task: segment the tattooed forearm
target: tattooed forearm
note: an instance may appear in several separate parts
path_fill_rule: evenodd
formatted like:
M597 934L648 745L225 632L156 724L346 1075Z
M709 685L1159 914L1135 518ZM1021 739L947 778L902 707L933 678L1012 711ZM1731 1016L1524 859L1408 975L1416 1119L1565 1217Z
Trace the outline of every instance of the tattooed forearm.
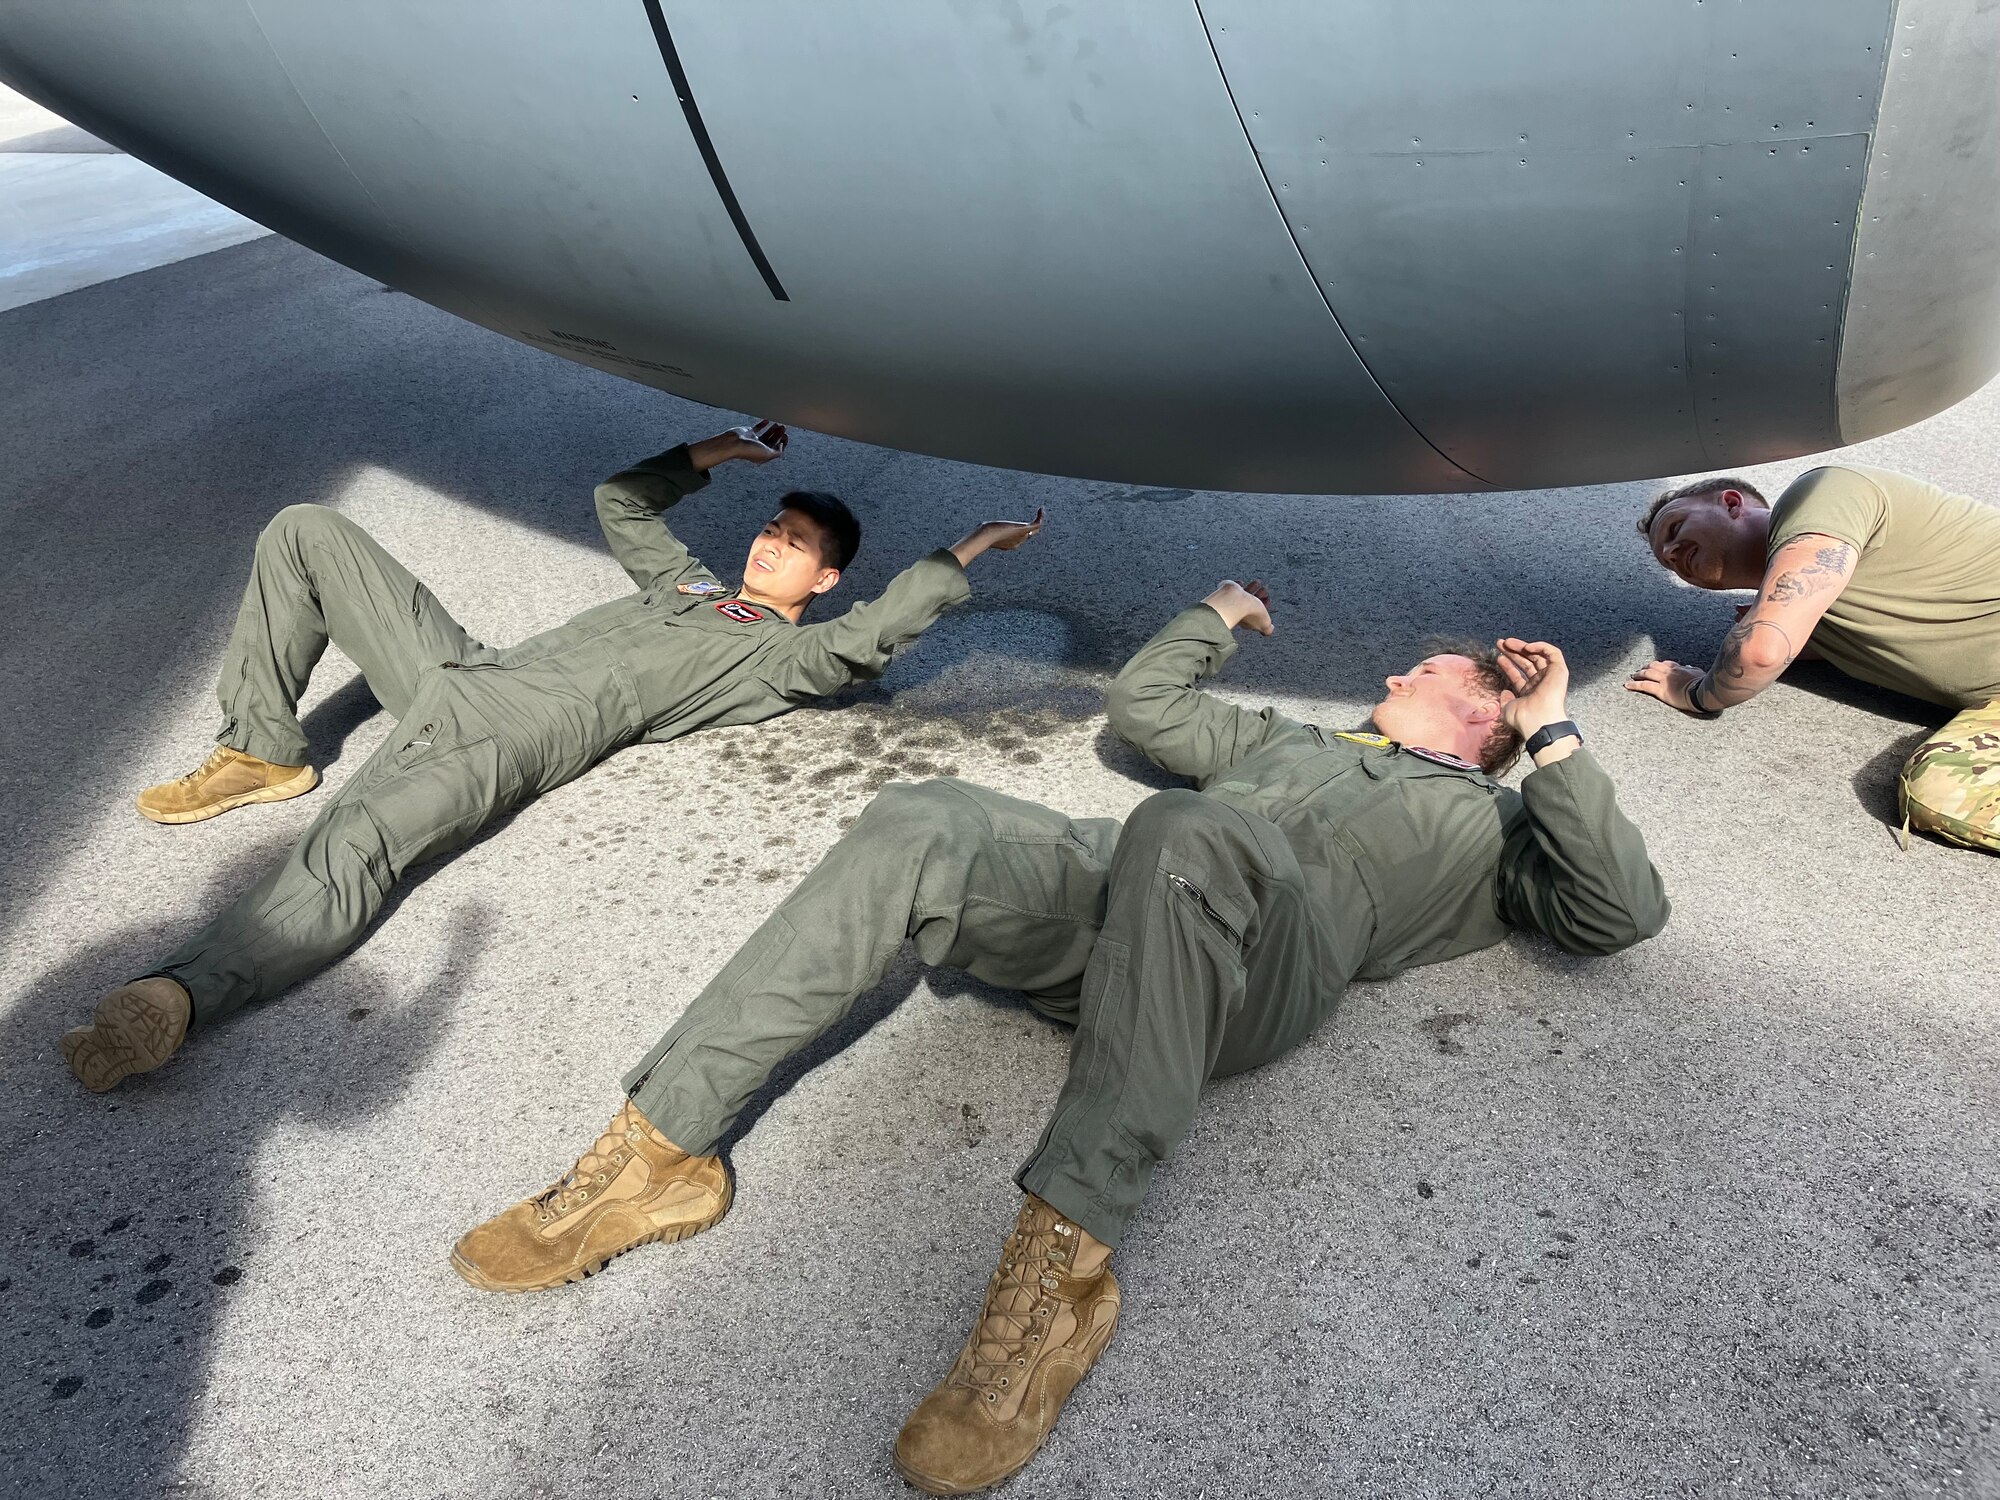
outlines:
M1695 703L1705 711L1716 711L1745 702L1774 681L1797 656L1797 651L1787 632L1774 621L1746 616L1729 630L1711 669L1697 685ZM1782 648L1782 655L1776 667L1751 664L1745 660L1746 647L1755 631L1767 630Z
M1853 553L1852 547L1842 542L1816 548L1812 563L1789 569L1770 582L1765 591L1769 601L1782 603L1807 598L1831 588L1841 587Z

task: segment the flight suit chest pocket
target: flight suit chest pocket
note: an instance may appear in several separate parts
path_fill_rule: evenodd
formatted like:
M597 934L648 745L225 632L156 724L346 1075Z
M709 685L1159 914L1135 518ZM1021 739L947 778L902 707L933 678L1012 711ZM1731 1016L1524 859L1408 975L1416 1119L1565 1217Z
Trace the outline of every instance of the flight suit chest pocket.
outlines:
M695 611L707 607L716 596L706 596L681 594L674 585L662 585L662 591L648 601L665 614L676 619L688 617Z
M1379 900L1391 897L1394 883L1383 880L1435 856L1436 850L1428 848L1395 783L1356 778L1356 785L1342 789L1349 794L1314 809L1329 824L1334 840L1355 858Z

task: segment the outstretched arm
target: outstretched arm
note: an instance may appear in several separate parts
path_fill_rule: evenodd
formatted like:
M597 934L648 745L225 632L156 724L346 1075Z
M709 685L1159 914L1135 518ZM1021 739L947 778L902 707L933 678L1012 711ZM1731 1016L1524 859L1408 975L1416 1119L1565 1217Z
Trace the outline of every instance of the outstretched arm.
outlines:
M679 445L616 474L595 489L595 503L600 523L614 556L639 588L646 589L661 580L676 582L705 570L663 523L663 512L708 483L708 471L734 458L761 465L783 452L788 436L782 425L762 421L752 427L737 428L700 442Z
M970 595L964 569L987 550L1014 550L1041 530L1043 513L1039 508L1031 522L985 522L951 547L939 549L899 574L877 599L860 604L835 619L798 628L765 659L764 676L769 686L789 701L832 693L851 683L881 677L898 650L918 637L946 610Z
M1200 603L1175 617L1127 662L1107 692L1106 711L1111 728L1164 770L1187 777L1204 786L1281 732L1299 727L1270 709L1254 713L1226 704L1194 686L1216 672L1237 649L1232 632L1240 626L1266 636L1274 633L1268 589L1258 580L1245 585L1227 580Z
M1706 671L1672 661L1655 660L1626 683L1628 690L1651 696L1683 712L1709 718L1750 699L1770 685L1807 649L1810 635L1852 577L1859 557L1852 544L1825 533L1804 533L1785 543L1773 556L1756 599L1729 630L1711 667Z
M1667 921L1669 907L1659 875L1650 862L1640 833L1618 809L1610 779L1576 736L1565 735L1539 750L1520 793L1526 815L1510 830L1502 852L1497 899L1500 915L1512 924L1540 929L1569 952L1601 955L1617 952L1657 933ZM1525 737L1566 720L1567 665L1561 651L1549 643L1507 638L1496 643L1514 695L1502 708L1507 723Z

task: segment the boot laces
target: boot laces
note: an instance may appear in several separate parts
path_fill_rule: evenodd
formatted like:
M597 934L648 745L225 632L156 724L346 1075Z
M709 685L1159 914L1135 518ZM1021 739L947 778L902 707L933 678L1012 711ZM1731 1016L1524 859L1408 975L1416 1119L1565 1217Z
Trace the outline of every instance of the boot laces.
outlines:
M229 747L218 745L199 767L177 779L180 785L191 787L223 766L231 753Z
M1022 1380L1041 1351L1056 1309L1052 1292L1071 1269L1077 1244L1076 1226L1054 1215L1040 1220L1025 1214L1004 1246L1001 1263L991 1281L981 1318L972 1335L968 1379L992 1403Z
M533 1200L539 1222L546 1223L584 1204L615 1177L632 1155L632 1146L640 1136L639 1127L625 1120L623 1112L563 1177Z

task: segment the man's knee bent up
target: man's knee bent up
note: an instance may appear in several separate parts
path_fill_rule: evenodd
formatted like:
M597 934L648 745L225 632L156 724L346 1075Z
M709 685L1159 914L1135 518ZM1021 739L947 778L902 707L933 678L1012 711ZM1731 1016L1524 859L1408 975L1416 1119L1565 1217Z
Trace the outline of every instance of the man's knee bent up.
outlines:
M948 778L912 783L890 783L877 792L846 837L852 839L868 834L888 847L914 849L941 836L953 841L986 833L989 827L977 804L962 790L962 784Z

